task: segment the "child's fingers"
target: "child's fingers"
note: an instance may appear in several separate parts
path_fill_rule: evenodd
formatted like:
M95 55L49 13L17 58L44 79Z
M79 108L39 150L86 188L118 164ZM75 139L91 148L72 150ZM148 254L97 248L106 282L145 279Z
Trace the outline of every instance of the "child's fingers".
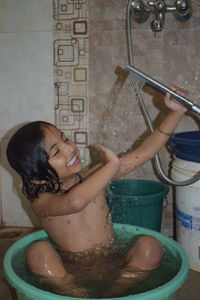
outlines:
M87 148L97 148L95 149L99 148L98 149L104 148L102 145L98 144L91 144L87 145Z
M101 152L102 151L105 149L102 145L98 144L94 144L96 145L93 145L97 150Z
M175 85L173 85L172 88L173 92L174 91L182 96L188 95L188 91L182 88Z
M99 144L91 144L93 145L88 145L87 148L96 150L97 151L98 151L100 155L105 152L106 152L107 148L106 148L103 146Z
M170 93L166 93L165 98L170 99L171 98L171 94Z

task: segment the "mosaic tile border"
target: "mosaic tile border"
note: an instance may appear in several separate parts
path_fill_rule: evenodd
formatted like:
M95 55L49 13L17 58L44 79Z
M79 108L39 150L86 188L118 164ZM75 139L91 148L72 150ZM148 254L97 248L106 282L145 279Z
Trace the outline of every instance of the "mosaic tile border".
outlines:
M89 99L88 95L89 75L88 69L89 65L89 58L88 51L89 47L88 42L88 0L54 0L53 4L54 10L53 14L54 20L54 31L53 35L54 39L53 47L54 55L54 70L55 100L55 125L59 128L70 138L75 142L80 150L81 158L85 165L89 163L89 154L86 147L89 141Z

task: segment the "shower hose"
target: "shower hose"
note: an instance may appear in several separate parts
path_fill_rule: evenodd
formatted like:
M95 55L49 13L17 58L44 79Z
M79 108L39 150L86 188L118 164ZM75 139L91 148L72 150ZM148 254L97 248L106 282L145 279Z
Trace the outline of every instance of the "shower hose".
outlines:
M183 181L176 181L168 177L165 173L162 167L162 166L159 153L158 152L155 156L155 163L156 169L162 180L171 185L180 186L184 186L189 185L194 183L200 179L200 175L197 175L190 179ZM134 66L133 53L133 49L132 30L131 31L132 26L131 7L132 0L129 0L127 8L126 18L127 24L127 44L128 50L127 48L128 54L127 52L128 57L128 61L129 65ZM140 91L138 91L139 95L139 104L145 118L150 131L153 132L154 130L151 119L145 105L144 100Z

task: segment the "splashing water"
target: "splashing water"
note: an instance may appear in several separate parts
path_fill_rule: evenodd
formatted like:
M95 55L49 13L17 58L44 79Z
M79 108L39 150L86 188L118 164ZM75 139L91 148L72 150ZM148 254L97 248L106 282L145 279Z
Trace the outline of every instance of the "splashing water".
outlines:
M145 83L145 81L141 80L137 80L136 78L129 74L127 77L125 82L120 92L119 97L119 98L123 98L125 94L126 95L131 98L131 101L135 96L137 97L143 87Z
M134 140L136 140L139 134L143 132L143 124L141 127L140 121L141 117L140 102L141 95L140 93L144 85L144 82L139 81L135 78L129 74L126 79L123 85L118 94L108 100L106 105L104 108L104 112L110 111L110 118L102 120L102 124L100 125L105 134L99 142L100 143L104 144L107 137L106 146L112 150L117 153L124 153L124 149L130 149ZM144 126L145 129L145 123Z

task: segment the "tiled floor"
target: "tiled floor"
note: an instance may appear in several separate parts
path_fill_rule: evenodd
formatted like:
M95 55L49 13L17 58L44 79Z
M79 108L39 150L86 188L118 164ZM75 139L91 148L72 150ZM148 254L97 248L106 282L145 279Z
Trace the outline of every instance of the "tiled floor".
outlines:
M12 231L10 228L6 228L2 229L0 227L0 300L16 300L17 298L14 289L10 287L6 280L4 279L2 266L3 258L5 253L9 247L11 245L18 239L24 235L30 232L30 228L22 228L15 230L17 229L12 228ZM188 278L182 287L177 291L176 300L200 300L200 272L189 271L189 276Z

